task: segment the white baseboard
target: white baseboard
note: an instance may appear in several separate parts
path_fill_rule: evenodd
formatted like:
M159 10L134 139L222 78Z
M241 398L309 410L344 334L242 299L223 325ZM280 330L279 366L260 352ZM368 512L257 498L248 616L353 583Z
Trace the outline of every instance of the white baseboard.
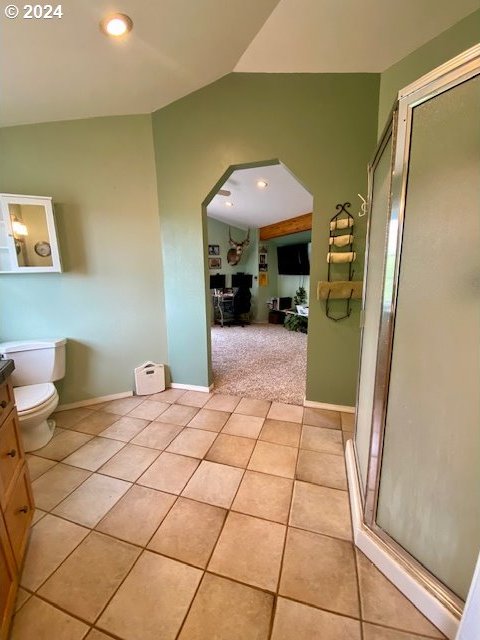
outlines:
M353 442L351 439L347 444L345 453L354 538L355 544L377 567L413 604L416 608L451 640L455 638L459 623L458 619L431 593L396 561L373 532L364 525L362 515L362 503Z
M105 402L124 398L133 396L133 391L128 391L99 397L91 398L76 402L65 404L61 404L56 408L56 412L79 408L91 405L99 404Z
M176 389L180 389L196 391L208 393L212 391L214 387L213 382L209 387L203 386L192 385L177 383L172 383L171 382L170 387Z
M304 399L303 406L310 408L317 408L326 410L337 411L345 413L355 413L355 406L339 405L311 401Z

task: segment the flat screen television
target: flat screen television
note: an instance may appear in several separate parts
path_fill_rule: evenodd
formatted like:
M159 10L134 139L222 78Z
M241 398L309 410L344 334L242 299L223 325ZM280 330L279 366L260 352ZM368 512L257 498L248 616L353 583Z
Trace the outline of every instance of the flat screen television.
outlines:
M301 244L287 245L277 247L278 271L279 275L309 275L310 271L310 266L308 252L308 243Z
M235 274L232 274L232 287L237 288L251 288L252 286L253 279L251 274L239 273Z
M214 275L210 275L210 289L224 289L226 286L226 278L225 274L216 274Z

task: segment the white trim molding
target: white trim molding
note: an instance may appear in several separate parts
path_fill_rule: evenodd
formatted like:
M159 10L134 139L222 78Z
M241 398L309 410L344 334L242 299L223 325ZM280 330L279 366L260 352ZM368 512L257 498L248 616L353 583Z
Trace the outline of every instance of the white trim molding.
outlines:
M360 486L357 470L355 453L353 441L349 440L346 446L346 463L352 520L354 540L355 544L377 567L413 604L429 620L451 640L455 639L459 624L459 620L430 592L413 577L389 552L382 542L364 523L362 517L362 504Z
M339 405L331 404L313 401L307 400L305 398L303 403L304 407L313 408L317 408L326 410L337 411L345 413L355 413L355 406Z
M170 385L171 388L178 389L190 390L195 391L208 393L212 391L214 387L213 382L209 387L205 386L189 385L190 384L174 383L172 382Z
M59 405L56 409L56 413L57 412L98 404L105 402L121 399L133 396L133 391L127 391L120 393L86 399L81 401Z

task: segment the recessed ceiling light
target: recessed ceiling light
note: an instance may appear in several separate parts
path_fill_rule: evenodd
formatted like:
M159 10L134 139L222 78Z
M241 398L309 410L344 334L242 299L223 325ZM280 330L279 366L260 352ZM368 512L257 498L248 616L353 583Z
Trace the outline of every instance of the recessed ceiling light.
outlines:
M256 184L259 189L265 189L268 185L268 184L265 180L259 179Z
M117 13L116 14L112 14L104 18L100 23L101 30L107 35L115 37L119 37L124 35L131 31L133 23L130 17L125 14Z
M226 201L225 204L225 206L229 207L233 207L233 203L230 201Z

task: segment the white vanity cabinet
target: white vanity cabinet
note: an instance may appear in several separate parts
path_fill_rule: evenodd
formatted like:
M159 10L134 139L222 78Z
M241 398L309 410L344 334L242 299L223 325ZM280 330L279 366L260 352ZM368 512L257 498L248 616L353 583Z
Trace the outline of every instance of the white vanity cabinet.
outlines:
M28 273L61 272L62 268L59 254L58 243L51 197L46 197L11 194L0 194L0 273Z

